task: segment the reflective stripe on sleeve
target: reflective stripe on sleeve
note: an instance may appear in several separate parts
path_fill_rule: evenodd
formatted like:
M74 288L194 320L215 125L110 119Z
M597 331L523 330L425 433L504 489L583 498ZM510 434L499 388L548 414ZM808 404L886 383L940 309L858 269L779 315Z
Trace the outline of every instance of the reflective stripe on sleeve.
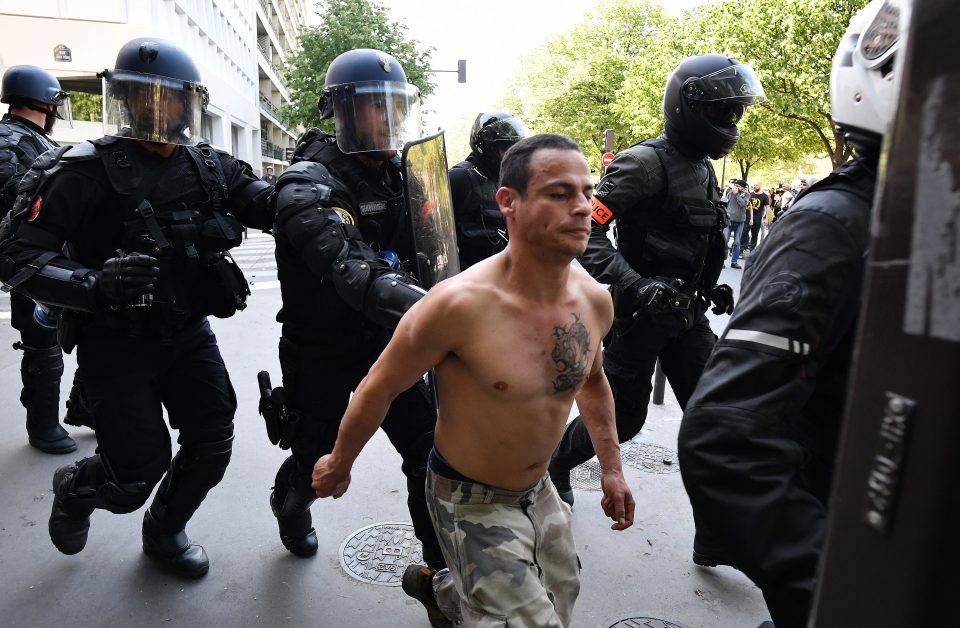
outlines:
M810 344L780 336L758 331L735 329L729 329L724 336L725 339L749 342L771 347L785 351L790 351L802 355L808 355L810 351Z

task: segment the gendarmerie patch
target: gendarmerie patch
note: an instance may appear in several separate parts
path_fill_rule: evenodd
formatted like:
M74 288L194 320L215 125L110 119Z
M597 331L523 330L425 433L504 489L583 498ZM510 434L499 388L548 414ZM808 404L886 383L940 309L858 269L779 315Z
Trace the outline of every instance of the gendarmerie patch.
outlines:
M372 202L360 203L359 207L362 216L386 213L387 209L387 201L370 201Z

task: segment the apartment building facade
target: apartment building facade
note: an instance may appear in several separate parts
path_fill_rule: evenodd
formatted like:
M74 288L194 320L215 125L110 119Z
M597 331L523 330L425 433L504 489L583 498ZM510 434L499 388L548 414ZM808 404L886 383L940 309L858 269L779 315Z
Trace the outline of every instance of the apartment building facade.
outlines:
M204 140L250 163L259 174L270 164L278 175L288 164L297 135L279 112L290 99L281 71L288 55L299 49L299 34L305 24L307 0L0 0L0 71L12 65L29 64L40 66L56 75L67 91L101 93L96 73L113 66L117 52L124 42L136 37L153 36L175 42L192 56L211 95L201 130ZM76 120L73 125L59 124L52 135L59 143L75 143L102 135L101 122Z

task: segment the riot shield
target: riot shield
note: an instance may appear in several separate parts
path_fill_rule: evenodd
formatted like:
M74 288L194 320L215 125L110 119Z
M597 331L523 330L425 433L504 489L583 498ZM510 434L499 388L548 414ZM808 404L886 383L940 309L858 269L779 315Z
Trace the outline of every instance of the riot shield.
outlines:
M402 154L402 167L404 174L405 195L416 254L417 276L422 287L428 290L442 280L458 273L460 269L452 200L449 185L444 136L442 132L410 142L404 146Z
M957 148L960 137L960 57L944 54L942 42L951 41L960 20L960 4L955 0L914 0L903 60L901 92L894 130L880 162L886 165L885 177L878 188L859 334L841 448L838 453L826 543L811 626L960 626L960 609L957 605L960 509L957 446L960 441L960 396L955 387L960 366L960 153Z

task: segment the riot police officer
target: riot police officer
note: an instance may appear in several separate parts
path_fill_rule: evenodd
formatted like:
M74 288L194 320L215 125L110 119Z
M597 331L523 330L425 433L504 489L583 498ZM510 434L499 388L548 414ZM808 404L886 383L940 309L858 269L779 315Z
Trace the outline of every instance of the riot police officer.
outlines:
M645 422L653 374L658 357L681 407L686 404L714 344L714 335L703 312L713 302L715 313L729 313L734 305L731 287L716 284L725 259L726 247L722 233L726 216L717 203L720 194L709 158L717 159L732 150L739 138L737 124L748 106L764 98L762 86L749 66L718 54L691 56L680 63L667 81L663 102L665 128L662 136L639 143L617 154L594 192L592 231L589 246L579 261L600 282L610 284L615 308L614 327L605 341L604 368L615 395L618 436L622 443L637 434ZM550 473L562 497L572 505L573 495L569 482L570 469L595 455L586 429L579 417L569 424L552 461ZM613 220L617 222L617 249L606 236Z
M790 208L770 227L769 243L757 249L744 271L739 304L723 336L719 340L685 412L679 436L680 467L696 520L708 526L725 562L743 571L760 587L777 628L806 626L813 595L816 568L825 530L833 460L846 397L869 235L870 217L882 137L892 118L897 93L898 3L874 0L852 20L834 59L831 77L832 117L840 133L856 149L853 158L824 179L800 192Z
M309 506L317 499L310 483L315 461L332 450L349 397L379 355L402 314L424 294L412 277L414 254L410 222L406 212L397 150L405 141L419 137L419 99L416 87L408 83L402 65L388 53L358 48L341 54L329 66L318 106L323 119L334 118L335 136L311 128L297 145L293 165L278 178L276 190L276 255L283 305L277 317L283 326L279 349L284 387L292 413L299 417L291 453L278 470L270 501L284 546L296 556L313 556L318 546ZM432 446L436 412L427 388L422 381L395 399L382 427L401 456L408 486L408 508L427 563L440 568L444 564L426 507L424 489L427 455Z
M0 215L5 217L6 227L0 227L0 240L9 237L10 219L6 217L14 202L20 180L39 155L59 145L47 136L60 116L59 109L69 98L53 75L39 67L21 65L8 68L4 74L0 91L0 102L10 105L8 112L0 121ZM23 385L20 399L27 411L26 424L29 444L45 453L64 454L77 450L76 444L59 422L60 381L64 368L62 354L57 342L56 331L51 325L41 325L35 318L36 304L26 296L14 292L11 296L11 324L21 335L21 340L13 346L23 351L21 374ZM68 402L68 412L65 421L73 425L92 425L92 420L82 402L81 388L78 375Z
M65 349L75 342L87 392L97 420L98 454L56 470L49 532L54 545L66 555L83 550L94 508L129 514L143 505L158 482L159 488L143 519L143 551L154 561L184 578L206 574L209 562L202 547L191 542L183 529L210 489L221 481L231 455L236 397L206 315L226 317L245 307L246 282L226 251L240 243L242 224L269 230L274 217L268 205L271 187L254 176L249 166L196 141L207 96L196 66L183 49L159 39L139 38L126 43L118 53L115 68L103 72L105 138L44 154L21 182L19 200L14 209L15 236L0 249L0 275L8 285L50 308L62 308L60 333ZM181 447L171 462L170 436L162 417L164 407Z
M529 135L529 131L522 121L508 112L494 111L479 114L473 124L470 136L471 151L464 161L457 164L448 171L456 223L456 233L461 269L464 269L504 249L507 243L506 224L495 198L499 183L500 164L504 153L516 142Z

